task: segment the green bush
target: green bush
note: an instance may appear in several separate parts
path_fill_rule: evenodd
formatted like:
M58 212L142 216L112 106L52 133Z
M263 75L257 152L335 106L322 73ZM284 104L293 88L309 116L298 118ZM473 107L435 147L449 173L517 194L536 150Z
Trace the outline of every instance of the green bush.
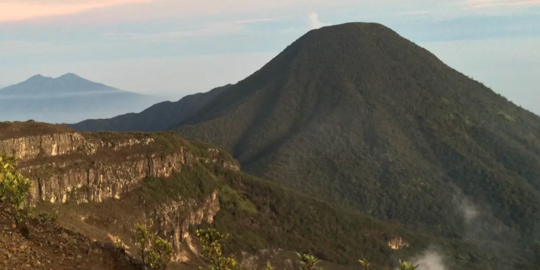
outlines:
M168 264L170 261L173 254L173 249L172 244L168 241L158 236L154 240L148 254L148 262L152 270L153 269L162 270L166 269Z
M202 245L202 254L209 262L209 266L206 268L200 268L200 270L245 270L231 255L227 257L223 255L222 246L222 242L230 238L230 234L223 234L215 229L205 229L203 230L197 230L196 234ZM297 253L299 260L299 270L324 270L324 268L316 266L322 261L311 254L305 254ZM404 262L400 261L399 270L416 270L419 266L406 261ZM370 270L370 263L365 259L359 261L362 265L364 270ZM270 263L266 263L266 270L271 270L273 269ZM386 269L390 269L387 266Z
M21 174L17 169L17 163L15 157L0 156L0 201L10 214L12 214L17 227L19 228L26 216L24 212L26 204L26 197L32 187L32 182Z
M151 269L162 270L166 269L168 264L171 260L173 253L173 248L172 244L168 241L152 233L150 233L146 225L142 224L135 224L135 241L140 250L139 256L140 255L144 265L149 265Z
M227 257L223 255L222 246L221 246L223 241L229 239L230 235L228 234L223 234L218 231L214 229L208 229L204 230L197 230L196 234L202 244L202 252L203 256L209 260L210 264L206 269L211 270L243 270L243 267L231 256ZM204 268L200 268L201 270Z

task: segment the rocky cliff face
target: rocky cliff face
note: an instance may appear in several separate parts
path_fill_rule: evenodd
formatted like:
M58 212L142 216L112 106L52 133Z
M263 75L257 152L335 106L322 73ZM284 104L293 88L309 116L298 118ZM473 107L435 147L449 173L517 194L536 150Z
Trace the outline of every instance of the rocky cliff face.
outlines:
M174 172L181 171L183 166L188 166L195 162L214 163L232 170L239 170L238 164L217 149L209 147L193 145L171 134L163 133L132 133L128 134L116 133L64 133L19 137L0 140L0 152L18 157L20 171L35 182L31 197L34 202L41 200L56 203L74 202L78 203L91 202L101 202L109 198L119 199L140 185L146 176L167 177Z
M239 170L239 164L228 155L211 146L187 142L171 133L80 133L63 130L55 134L53 125L45 125L49 132L21 132L20 128L9 136L0 132L0 154L14 155L19 161L19 170L35 183L29 200L35 204L42 201L61 206L67 203L77 205L89 203L108 203L97 211L88 211L79 218L83 223L70 225L75 230L92 226L91 232L97 235L112 235L109 231L102 230L100 226L107 220L125 220L109 228L116 228L120 234L124 231L125 235L129 235L135 220L154 225L159 234L170 239L176 251L175 261L188 261L188 252L197 253L188 230L192 226L206 222L210 223L219 210L219 203L217 190L201 200L179 196L175 198L167 198L149 207L143 207L138 211L132 211L146 204L132 192L142 185L147 176L166 178L196 163L212 163L230 170ZM104 208L110 207L111 203L124 210L119 213L107 212ZM67 215L83 211L73 208L62 208Z
M189 232L189 228L193 226L198 225L204 222L208 223L212 223L214 217L220 209L219 205L218 193L217 190L200 202L190 199L180 198L163 203L150 213L150 220L155 222L156 227L172 240L173 247L176 251L173 261L189 261L189 252L193 252L197 253L197 249L194 244L193 239Z

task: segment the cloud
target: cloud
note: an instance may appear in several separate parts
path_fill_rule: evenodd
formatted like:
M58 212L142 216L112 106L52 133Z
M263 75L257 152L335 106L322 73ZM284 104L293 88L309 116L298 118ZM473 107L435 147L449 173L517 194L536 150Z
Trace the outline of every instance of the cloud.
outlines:
M467 8L474 9L479 9L495 7L524 7L531 6L540 5L540 0L471 0L467 1Z
M422 15L426 15L430 13L429 11L425 10L414 10L412 11L407 11L400 14L403 15L408 15L413 16Z
M129 4L144 3L155 1L156 0L90 0L68 1L50 1L14 0L0 0L0 21L13 21L60 15L76 14L94 9Z
M313 12L309 14L308 20L308 24L311 30L312 29L317 29L327 25L320 21L318 13L314 12Z
M239 20L235 21L235 23L244 24L254 23L265 22L274 21L278 19L279 18L272 17L270 18L265 18L249 19Z
M244 24L250 23L243 21L238 21L234 22L226 22L209 24L199 28L191 30L154 33L147 34L145 33L110 33L100 36L107 39L134 40L142 42L161 42L171 40L175 40L183 38L214 36L223 36L240 34L249 32L249 31Z

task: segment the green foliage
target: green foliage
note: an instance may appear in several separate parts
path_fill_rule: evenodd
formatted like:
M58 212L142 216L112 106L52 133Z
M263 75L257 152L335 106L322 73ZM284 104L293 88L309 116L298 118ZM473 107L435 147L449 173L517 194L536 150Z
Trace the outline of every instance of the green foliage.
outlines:
M28 217L36 220L41 223L52 223L56 222L58 218L58 214L59 214L57 209L52 209L52 211L46 211L40 210L34 207L31 207L28 213Z
M417 269L419 265L416 265L416 266L410 262L404 261L406 262L401 262L400 260L399 270L415 270Z
M158 131L167 130L179 123L179 122L187 119L195 113L212 99L231 86L227 85L225 86L216 88L208 92L189 95L176 102L164 102L153 105L152 107L139 113L128 114L106 119L86 120L79 123L69 125L78 131L103 131L107 130L118 131Z
M181 172L176 172L169 178L148 177L144 180L144 184L140 193L148 203L156 202L160 202L165 199L182 197L195 199L199 201L203 199L210 194L219 188L219 183L213 174L203 165L197 163L190 166L183 167Z
M367 259L363 259L358 261L362 264L364 270L368 270L370 268L370 264Z
M135 226L135 243L139 249L139 253L144 265L148 264L151 269L162 270L166 269L168 264L170 261L173 254L173 248L172 243L156 235L157 234L150 233L148 227L144 224L137 223Z
M116 238L114 243L117 248L124 248L124 244L118 236L117 238Z
M27 195L32 187L32 182L21 174L17 169L17 163L15 157L10 157L3 155L5 156L0 156L0 201L6 206L8 211L13 215L17 226L19 226L26 216L24 212Z
M232 87L178 127L178 133L186 138L215 144L233 153L247 172L341 207L361 211L378 219L395 223L404 228L447 241L452 248L451 255L464 264L474 263L476 268L490 267L511 269L518 260L531 261L522 248L530 238L540 239L540 140L534 136L540 133L540 118L508 101L490 89L450 68L427 51L386 28L375 24L346 24L310 32L292 44L260 70ZM474 235L464 221L458 201L450 204L458 192L472 198L482 216L474 224ZM502 247L507 255L491 259L491 248L476 247L475 256L470 256L453 242L474 238L475 242L491 242Z
M139 254L144 264L146 263L148 254L148 250L151 243L151 236L146 225L139 223L135 225L135 242L139 249Z
M148 262L151 268L151 269L162 270L166 269L168 264L170 261L173 253L173 249L172 244L168 241L158 236L154 240L150 249L148 256Z
M320 261L319 259L312 255L307 254L303 254L297 253L297 257L298 256L300 260L299 262L300 268L299 270L323 270L325 269L316 266Z
M223 255L222 245L224 241L230 238L230 234L224 234L215 229L198 229L196 233L202 245L202 255L208 259L209 265L206 269L209 270L245 270L232 256L227 256ZM316 266L322 261L313 255L309 254L296 253L298 258L298 262L299 270L324 270L324 268ZM419 266L406 261L404 262L400 261L399 270L416 270ZM366 258L362 260L358 260L362 265L364 270L369 270L371 265ZM269 262L265 266L265 270L272 270L273 268ZM201 267L201 270L205 269Z
M201 242L202 246L202 255L208 259L210 264L207 270L243 270L240 264L231 256L224 256L222 249L222 241L229 239L230 235L228 234L223 234L218 231L214 229L208 229L204 230L202 229L195 232L197 236Z

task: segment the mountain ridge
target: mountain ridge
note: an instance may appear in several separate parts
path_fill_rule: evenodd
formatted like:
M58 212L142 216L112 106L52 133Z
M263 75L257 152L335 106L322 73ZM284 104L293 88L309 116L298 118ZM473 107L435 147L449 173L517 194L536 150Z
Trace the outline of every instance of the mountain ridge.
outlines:
M85 79L73 73L67 73L56 78L48 77L38 74L33 76L22 82L0 89L0 106L4 109L0 120L9 121L22 121L30 119L47 122L73 122L93 116L108 116L142 109L160 100L162 98L122 90Z
M478 221L486 229L479 238L496 238L511 245L520 245L515 242L540 237L540 232L534 228L540 217L532 213L539 212L540 196L540 142L535 134L540 134L540 118L510 102L483 85L449 67L432 54L380 24L351 24L325 27L308 32L261 69L229 89L223 98L213 100L192 117L180 123L177 130L180 136L217 145L231 152L241 163L246 172L343 206L365 211L380 219L398 222L413 230L458 239L470 233L461 223L460 200L470 200L482 214ZM396 196L407 201L404 205L397 204Z
M471 241L439 238L407 230L396 224L381 221L362 213L341 208L323 201L257 178L241 172L236 162L231 156L211 145L189 142L170 132L141 133L91 132L78 133L63 125L52 125L36 122L0 123L0 154L10 153L19 159L19 170L35 184L29 195L41 211L58 211L57 225L94 241L108 243L111 247L120 240L123 246L120 250L128 261L136 263L137 249L133 240L133 226L138 222L148 222L156 225L155 231L173 244L175 263L171 263L171 269L198 269L202 261L197 256L198 243L193 240L194 229L211 227L233 234L233 239L226 246L226 254L234 254L242 262L257 266L249 269L262 269L268 260L278 269L294 269L280 256L296 252L312 253L324 260L325 269L334 270L357 269L359 257L368 257L374 266L397 263L398 259L411 258L428 250L430 245L435 245L448 255L455 256L456 260L447 263L448 267L463 269L507 269L515 261L514 254L520 250L503 246L498 241L483 241L475 244ZM63 260L73 265L85 251L70 249ZM502 251L507 256L492 258L484 252L480 252L477 247L489 252ZM48 238L68 239L63 235L53 235ZM470 257L476 261L471 265L468 261Z
M445 64L434 55L381 24L371 23L348 23L310 31L291 44L267 64L202 107L192 116L178 123L175 131L184 138L216 145L229 152L240 162L245 172L339 207L361 212L383 221L398 224L408 230L451 241L467 241L477 253L489 257L499 257L506 253L497 248L489 250L479 244L491 241L519 250L509 256L512 262L506 269L531 269L526 255L540 235L537 225L540 220L540 154L540 120L538 116L517 106L488 88ZM464 259L475 270L475 254ZM500 267L488 262L490 268Z
M218 87L204 93L197 93L186 96L176 102L166 101L155 104L138 113L133 113L125 114L106 119L88 119L81 122L69 125L71 127L79 131L118 131L122 132L129 131L153 131L168 130L175 126L181 121L190 117L209 101L224 92L233 85L229 84L224 86Z

